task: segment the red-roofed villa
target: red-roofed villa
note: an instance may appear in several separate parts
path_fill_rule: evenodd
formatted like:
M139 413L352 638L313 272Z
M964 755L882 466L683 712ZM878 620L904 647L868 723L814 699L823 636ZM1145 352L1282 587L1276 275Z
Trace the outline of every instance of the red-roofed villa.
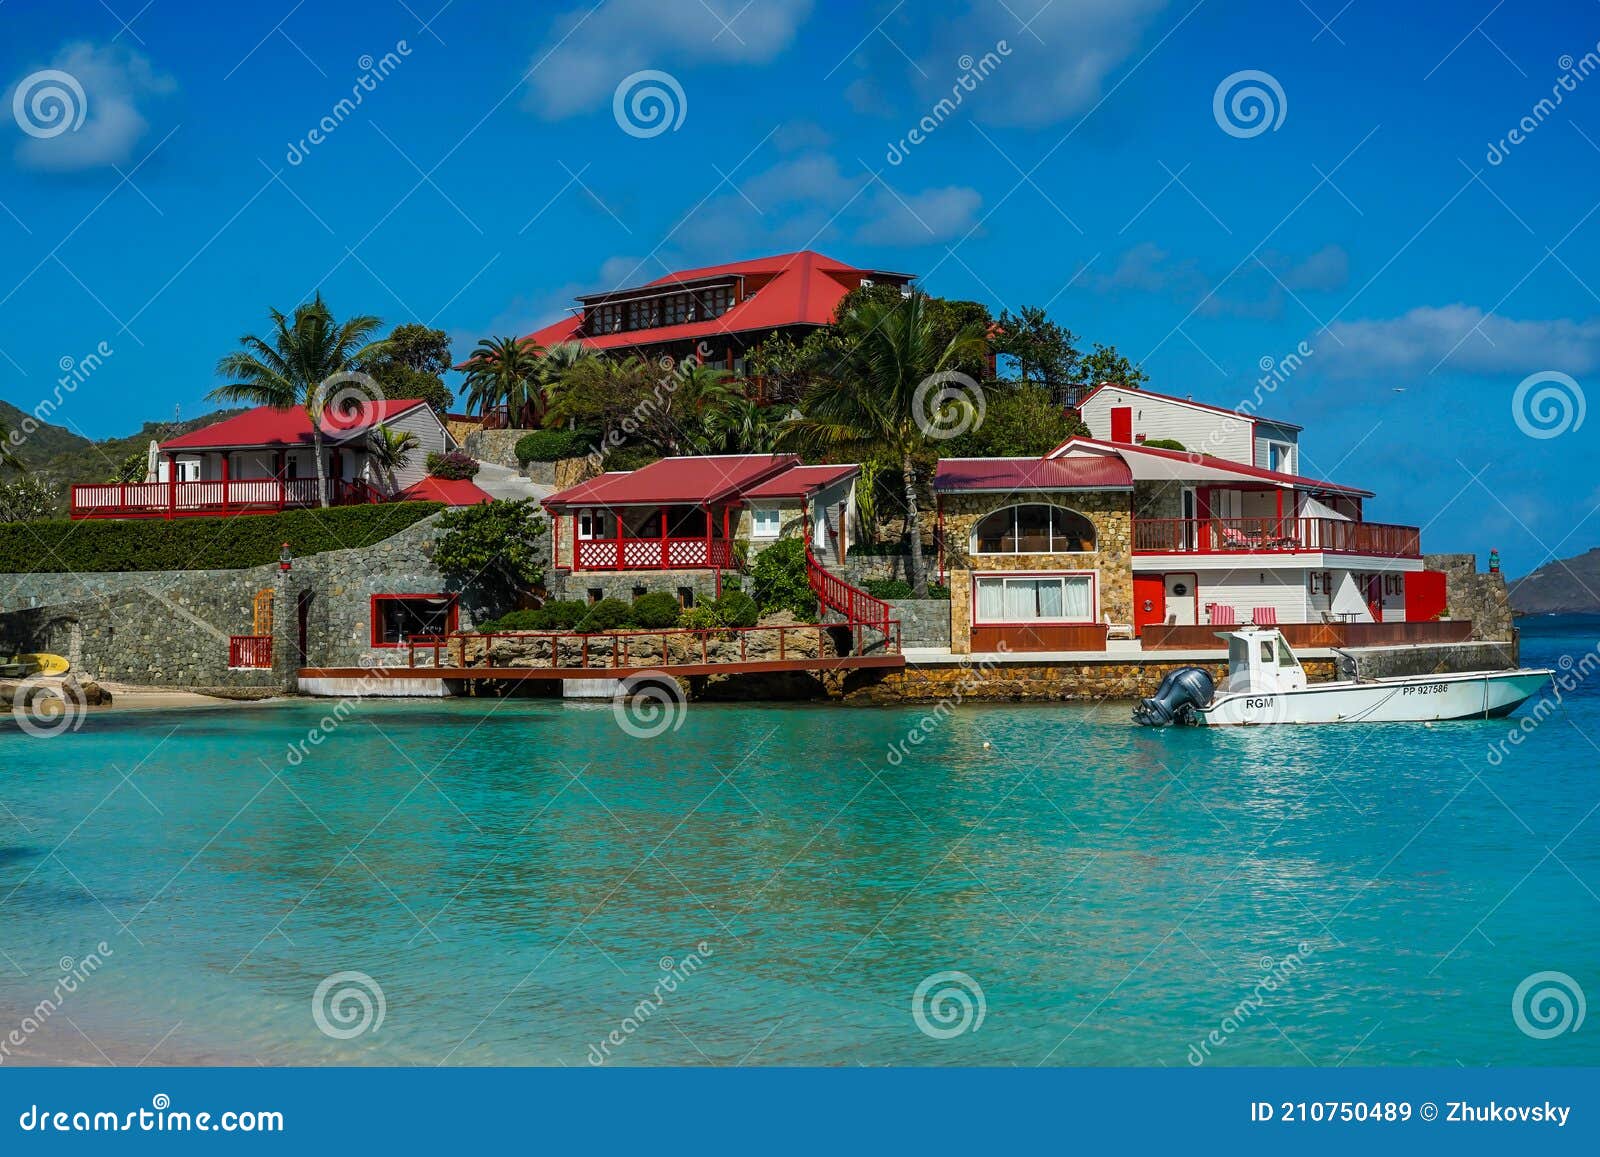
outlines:
M165 441L158 446L144 482L74 485L71 492L71 518L167 518L268 512L320 505L311 419L304 408L280 409L262 406ZM329 505L420 499L468 506L490 498L471 481L447 481L426 476L426 455L456 449L456 443L433 410L424 401L387 399L369 403L343 417L329 414L322 429ZM417 444L391 478L375 466L368 448L372 431L379 426L414 435Z

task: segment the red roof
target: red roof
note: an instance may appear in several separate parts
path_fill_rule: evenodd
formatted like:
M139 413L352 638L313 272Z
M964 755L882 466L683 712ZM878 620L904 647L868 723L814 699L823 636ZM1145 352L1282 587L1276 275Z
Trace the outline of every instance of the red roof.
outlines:
M1081 399L1078 406L1079 411L1092 398L1103 390L1108 388L1124 390L1160 400L1173 402L1212 412L1299 431L1304 428L1294 423L1267 418L1261 415L1240 410L1231 409L1197 401L1191 398L1181 398L1119 383L1107 382L1097 386Z
M935 491L950 492L1004 490L1070 491L1087 490L1132 490L1133 476L1126 462L1113 455L1056 459L1020 458L946 459L939 461L933 484Z
M440 502L450 506L471 506L493 501L491 496L470 479L443 479L428 475L404 490L397 496L397 500Z
M738 277L743 279L742 299L720 317L688 323L586 337L579 334L581 315L572 315L525 338L544 346L574 339L593 349L624 348L749 331L766 331L792 325L825 325L831 322L840 300L866 277L899 282L912 280L912 275L850 266L815 252L805 251L676 272L639 286L583 296L580 301L622 301L634 296L653 296L647 290L666 291L672 287L712 279Z
M190 450L310 446L313 442L311 421L306 410L299 406L289 409L262 406L162 442L161 450ZM343 441L376 425L388 422L426 403L419 399L384 399L368 403L346 418L330 417L324 429L325 438L331 441Z
M748 499L802 498L806 497L826 487L859 473L859 465L845 465L821 465L797 466L766 480L745 491L741 497Z
M1375 497L1374 492L1302 476L1273 471L1255 466L1192 451L1177 451L1140 444L1104 442L1084 437L1074 437L1052 451L1052 457L1075 445L1113 450L1119 453L1133 452L1230 472L1283 485L1362 497Z
M632 472L610 472L549 496L543 501L547 507L661 505L714 503L741 496L747 489L800 463L798 457L788 454L756 454L694 457L668 457Z

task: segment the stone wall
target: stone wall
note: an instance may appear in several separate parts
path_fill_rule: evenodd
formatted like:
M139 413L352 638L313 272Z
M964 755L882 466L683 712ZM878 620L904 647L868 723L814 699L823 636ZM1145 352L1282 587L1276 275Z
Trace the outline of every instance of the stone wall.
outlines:
M0 576L0 604L14 609L0 615L0 641L17 650L53 650L71 659L76 670L102 681L210 690L290 689L298 665L298 608L306 600L306 666L348 666L393 659L394 649L371 647L371 596L375 594L430 594L456 591L431 562L437 514L372 547L329 552L297 559L286 574L275 564L247 569L80 574L52 573ZM275 670L229 670L229 636L253 634L252 609L256 593L273 590ZM460 625L464 630L508 608L461 596Z
M1503 574L1478 573L1476 554L1436 554L1423 556L1427 570L1443 572L1446 576L1448 615L1455 620L1470 620L1473 624L1473 641L1510 641L1514 636L1513 615L1507 586Z
M1418 676L1515 668L1519 663L1519 648L1514 641L1488 641L1453 644L1341 649L1350 659L1338 663L1341 678L1383 678L1405 676Z
M902 644L903 648L948 648L950 638L950 599L896 599L889 601L894 610L894 616L900 620Z
M841 694L846 701L864 703L935 702L939 700L993 702L1097 702L1107 700L1138 700L1154 694L1167 674L1184 667L1199 667L1209 672L1220 687L1227 675L1227 661L1161 660L1055 662L1032 661L1019 657L1000 663L909 664L904 670L851 672ZM1328 681L1336 677L1332 659L1302 659L1302 664L1312 682Z
M951 648L958 653L970 652L971 571L1093 571L1098 573L1099 615L1121 623L1132 622L1132 515L1127 495L1115 492L1075 494L1070 503L1055 501L1056 495L1020 493L948 495L944 501L944 528L951 594ZM983 517L998 510L1029 501L1066 507L1088 518L1096 530L1096 548L1094 552L967 557L973 528Z
M481 461L494 463L515 470L521 468L515 454L515 444L524 436L532 431L524 429L498 429L492 430L476 429L467 435L464 442L464 448L467 453Z
M694 603L704 603L716 597L717 581L715 571L700 569L694 570L640 571L616 572L609 571L553 572L547 577L547 590L551 599L585 601L591 601L596 591L601 598L614 598L629 602L642 593L664 592L677 595L685 588L692 592ZM739 584L740 576L731 572L722 572L722 588L729 591Z

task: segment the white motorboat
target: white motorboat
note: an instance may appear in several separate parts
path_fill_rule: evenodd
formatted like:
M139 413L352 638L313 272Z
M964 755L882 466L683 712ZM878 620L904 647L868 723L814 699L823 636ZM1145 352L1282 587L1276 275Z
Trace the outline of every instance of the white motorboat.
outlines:
M1522 669L1351 680L1311 684L1289 644L1278 630L1252 626L1218 635L1229 643L1229 677L1220 689L1202 668L1186 667L1167 676L1156 696L1141 702L1134 710L1134 721L1149 726L1191 725L1220 726L1386 722L1426 722L1507 716L1550 683L1554 672L1547 669Z

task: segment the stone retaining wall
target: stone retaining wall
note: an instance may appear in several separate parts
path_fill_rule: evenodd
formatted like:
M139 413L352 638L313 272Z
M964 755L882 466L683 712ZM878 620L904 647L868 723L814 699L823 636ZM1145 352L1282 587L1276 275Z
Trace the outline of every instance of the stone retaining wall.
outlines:
M350 666L393 659L394 649L371 647L371 596L375 594L434 594L454 590L431 561L436 514L373 546L297 558L287 574L274 565L235 570L34 574L0 575L0 620L0 648L61 653L85 676L137 685L235 691L291 688L298 665L299 606L305 600L307 666ZM274 670L229 670L229 636L251 634L253 599L262 590L274 591ZM505 609L461 597L460 624L465 630Z
M998 664L980 662L971 664L909 665L904 670L851 672L841 691L846 702L877 704L948 701L1011 702L1097 702L1107 700L1137 700L1153 695L1167 674L1184 667L1201 667L1220 685L1227 676L1227 661L1166 660L1061 662L1014 659ZM1311 682L1328 681L1335 677L1333 659L1308 659L1301 661Z
M946 599L897 599L889 601L901 623L902 646L906 648L948 648L950 638L950 601Z

